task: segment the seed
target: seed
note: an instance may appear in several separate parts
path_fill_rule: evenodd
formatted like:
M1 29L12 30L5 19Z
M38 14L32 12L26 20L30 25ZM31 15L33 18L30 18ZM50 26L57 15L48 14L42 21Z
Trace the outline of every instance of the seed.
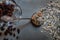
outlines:
M17 29L17 33L19 34L20 33L20 29Z
M18 37L17 35L16 39L20 38Z
M13 37L15 37L15 34L13 34Z
M17 29L15 28L11 29L14 31Z
M2 32L0 32L0 37L2 34Z
M8 33L11 35L12 35L12 32Z
M4 32L4 35L7 36L8 34L8 32Z
M7 30L12 31L12 26L9 26L7 29Z
M52 3L52 1L49 2Z
M6 38L2 39L5 40L9 40Z
M0 27L1 31L4 31L4 28L2 26L1 29Z

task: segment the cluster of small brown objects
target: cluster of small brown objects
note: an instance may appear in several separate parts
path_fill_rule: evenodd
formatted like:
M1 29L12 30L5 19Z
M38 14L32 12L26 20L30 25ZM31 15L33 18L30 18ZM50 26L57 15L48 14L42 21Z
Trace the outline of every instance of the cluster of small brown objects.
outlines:
M4 3L0 3L0 18L5 15L10 16L14 15L13 14L14 9L14 5L12 4L7 5Z
M42 12L38 11L40 12L37 12L32 15L31 22L35 27L37 27L41 26L39 21L36 19L42 16Z

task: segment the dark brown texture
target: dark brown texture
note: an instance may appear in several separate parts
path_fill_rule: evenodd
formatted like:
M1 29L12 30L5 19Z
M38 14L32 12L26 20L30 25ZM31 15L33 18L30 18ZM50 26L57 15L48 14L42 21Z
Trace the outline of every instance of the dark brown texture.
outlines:
M2 32L0 32L0 37L2 34Z
M8 38L4 38L3 40L8 40Z
M14 9L14 5L12 4L7 5L3 3L0 3L0 18L5 15L10 16L14 15L13 14Z

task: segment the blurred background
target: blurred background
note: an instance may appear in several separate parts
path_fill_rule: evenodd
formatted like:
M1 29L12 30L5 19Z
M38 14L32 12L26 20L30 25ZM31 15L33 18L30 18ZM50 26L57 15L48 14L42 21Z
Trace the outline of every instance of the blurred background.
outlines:
M28 20L23 20L25 21L21 21L18 25L23 24L24 26L24 28L20 31L19 38L18 40L52 40L51 36L46 32L41 32L41 30L44 30L40 27L37 28L33 27L34 26L30 23L29 22ZM50 0L15 0L17 4L21 6L22 11L22 15L20 15L24 18L31 18L32 14L37 11L44 7L46 7L48 2L52 1ZM9 36L10 39L9 40L11 40L12 37L14 39L12 40L17 40L13 37ZM56 0L51 0L54 1ZM24 25L25 23L26 25ZM26 24L26 23L27 23L28 24ZM19 27L20 27L20 26L19 25ZM0 37L0 39L1 39L1 38Z
M17 3L21 6L22 10L22 17L25 18L23 17L27 18L31 18L32 14L37 11L41 9L40 8L46 7L48 2L52 1L50 0L16 0ZM23 26L26 27L22 30L21 31L20 36L20 40L52 40L51 36L47 33L45 32L41 32L42 28L40 27L36 28L32 26L34 25L30 25L32 24L30 23L25 26L27 27ZM28 21L23 22L22 24L27 22L28 24ZM56 0L51 0L54 1Z

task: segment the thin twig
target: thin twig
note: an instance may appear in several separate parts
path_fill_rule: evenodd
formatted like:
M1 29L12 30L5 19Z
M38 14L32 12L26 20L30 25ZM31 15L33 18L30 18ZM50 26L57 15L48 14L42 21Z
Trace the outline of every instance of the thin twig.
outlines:
M16 20L30 20L32 18L15 18L17 19L13 19Z

